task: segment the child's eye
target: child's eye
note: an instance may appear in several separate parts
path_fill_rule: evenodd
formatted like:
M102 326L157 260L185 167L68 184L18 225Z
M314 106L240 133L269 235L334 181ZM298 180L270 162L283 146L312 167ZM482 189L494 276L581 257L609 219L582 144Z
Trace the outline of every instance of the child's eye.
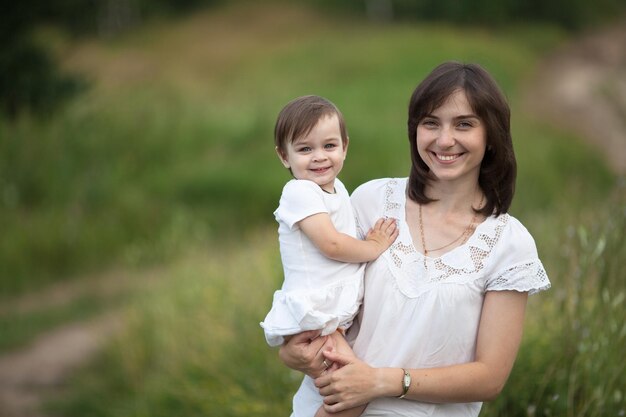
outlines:
M305 147L298 148L298 152L307 152L311 151L311 148L307 146Z
M338 146L335 144L329 143L331 144L326 144L325 147L327 149L332 149Z

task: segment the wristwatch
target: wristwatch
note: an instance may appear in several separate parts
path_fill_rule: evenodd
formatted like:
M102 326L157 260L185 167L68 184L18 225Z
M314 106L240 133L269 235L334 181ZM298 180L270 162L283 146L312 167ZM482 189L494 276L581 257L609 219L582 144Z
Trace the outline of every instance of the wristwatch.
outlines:
M402 390L403 388L402 394L397 398L401 399L405 397L409 389L411 382L411 376L409 372L405 369L404 368L402 369L404 373L402 383Z

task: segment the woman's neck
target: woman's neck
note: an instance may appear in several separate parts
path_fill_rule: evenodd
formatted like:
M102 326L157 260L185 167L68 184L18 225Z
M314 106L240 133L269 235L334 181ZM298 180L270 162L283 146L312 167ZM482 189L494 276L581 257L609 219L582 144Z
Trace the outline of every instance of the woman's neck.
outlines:
M437 211L443 214L466 213L469 207L475 207L482 195L480 188L477 181L471 181L464 184L455 183L435 182L426 186L425 193L429 198L436 200L431 204L431 208L437 207Z

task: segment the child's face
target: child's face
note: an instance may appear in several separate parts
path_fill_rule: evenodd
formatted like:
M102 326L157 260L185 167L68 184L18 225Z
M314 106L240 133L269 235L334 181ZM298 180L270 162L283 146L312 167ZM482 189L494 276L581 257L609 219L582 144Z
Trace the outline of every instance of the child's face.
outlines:
M287 144L286 154L278 153L283 165L290 169L296 179L313 181L326 191L330 193L334 192L334 181L341 170L346 156L347 146L343 146L338 119L336 115L322 117L306 136L298 138L292 143Z

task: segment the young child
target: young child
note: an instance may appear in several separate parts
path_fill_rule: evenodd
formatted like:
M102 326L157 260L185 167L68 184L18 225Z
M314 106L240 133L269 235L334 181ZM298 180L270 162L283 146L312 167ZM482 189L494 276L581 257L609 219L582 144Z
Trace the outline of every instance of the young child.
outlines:
M343 167L348 145L348 138L342 114L333 103L319 96L302 96L288 103L279 114L274 131L276 151L281 161L294 177L284 187L278 207L274 214L279 224L279 243L284 272L284 281L281 289L275 292L271 309L262 324L268 344L273 347L282 344L289 336L309 330L321 330L321 336L343 337L342 333L349 327L358 311L362 299L364 263L375 259L391 245L399 234L393 219L380 219L362 241L356 238L356 224L348 192L337 176ZM365 407L359 407L332 416L359 416ZM327 415L321 407L315 416Z

